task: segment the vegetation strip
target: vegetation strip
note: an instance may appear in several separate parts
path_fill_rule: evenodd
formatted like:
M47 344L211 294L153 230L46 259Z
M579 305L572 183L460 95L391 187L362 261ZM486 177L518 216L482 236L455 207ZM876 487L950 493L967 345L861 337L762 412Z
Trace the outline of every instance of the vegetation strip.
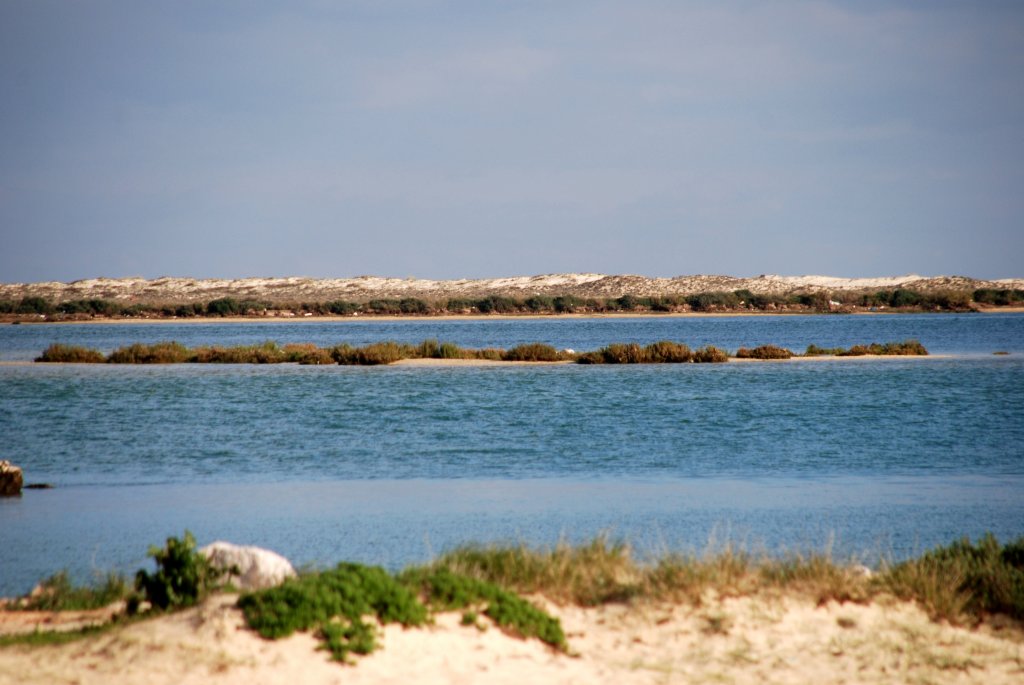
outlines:
M336 364L343 365L385 365L408 359L454 359L514 362L572 362L583 364L723 363L731 358L725 350L709 345L693 350L683 343L660 341L644 346L637 343L615 343L595 351L579 353L569 350L559 350L544 343L526 343L506 350L497 348L469 349L447 342L426 340L416 345L387 341L355 347L345 343L323 349L312 344L288 344L281 346L272 341L250 346L226 347L214 346L190 348L172 341L149 344L135 343L115 350L106 357L99 351L79 346L53 343L34 361L57 363L165 364L188 363L238 363L261 364L294 363L310 365ZM850 348L822 348L811 344L803 355L796 355L787 349L772 345L763 345L752 349L738 348L735 358L764 360L789 359L796 356L927 355L927 350L916 340L880 344L856 345Z
M450 315L614 313L631 312L669 313L678 312L806 311L821 312L891 309L906 311L968 311L977 306L1011 306L1024 304L1024 290L991 288L926 292L899 288L868 291L824 291L791 295L754 293L748 290L740 290L657 296L626 295L606 298L582 298L570 295L518 298L495 295L478 298L460 298L432 301L415 298L375 299L363 302L340 300L316 302L280 302L224 297L205 302L161 304L153 303L127 303L97 298L54 302L39 296L25 297L18 301L0 300L0 317L41 316L54 320L80 320L94 318L177 318L247 316L430 316Z
M900 563L884 565L874 573L848 562L838 562L827 554L790 554L779 557L757 556L729 546L702 554L669 554L646 562L634 559L629 545L600 537L580 547L562 544L547 548L470 545L450 551L428 565L392 574L378 567L343 562L333 569L306 573L275 588L243 594L238 603L249 626L267 639L278 639L299 631L315 631L334 658L344 661L350 653L365 654L377 648L378 624L396 623L410 627L426 625L435 611L463 610L463 625L476 625L482 613L507 632L525 638L537 638L556 649L569 650L559 621L522 597L522 593L541 595L555 602L587 606L626 602L683 602L697 607L709 599L791 591L822 605L830 601L866 603L884 595L918 603L934 620L973 626L989 620L995 626L1024 628L1024 536L1003 545L990 533L975 542L965 538ZM8 610L44 606L58 611L110 602L112 586L136 613L148 602L150 611L118 618L111 624L65 633L38 632L0 638L0 645L59 643L88 636L144 616L191 606L220 588L221 579L195 549L195 541L187 531L182 539L169 538L165 547L149 549L158 566L156 572L139 571L133 592L124 581L76 588L64 579L47 585L46 590L8 606Z

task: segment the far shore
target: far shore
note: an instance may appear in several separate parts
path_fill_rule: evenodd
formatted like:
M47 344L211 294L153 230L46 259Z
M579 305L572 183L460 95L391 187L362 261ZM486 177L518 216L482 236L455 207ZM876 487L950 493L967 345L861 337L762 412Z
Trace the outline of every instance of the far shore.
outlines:
M507 361L483 359L451 359L422 358L418 359L404 359L387 364L375 365L379 367L476 367L499 366L540 366L581 365L571 360L553 361ZM824 355L808 356L794 356L788 359L755 359L730 357L726 363L756 364L761 363L780 363L810 361L836 361L847 362L881 360L929 360L956 359L958 355L869 355L851 356ZM141 366L138 364L133 365L100 363L89 364L66 362L41 362L18 360L20 361L0 361L1 366ZM619 366L678 366L678 364L632 364ZM151 364L147 366L176 366L187 365L197 366L201 364ZM337 366L335 363L325 366ZM252 365L246 363L236 365Z
M746 311L693 312L605 312L550 314L495 314L385 315L342 316L334 315L296 316L261 316L122 318L66 319L59 320L39 319L18 319L2 321L7 324L36 325L51 324L72 325L92 324L113 325L136 324L212 324L235 323L311 323L334 322L374 322L487 321L573 319L698 318L765 317L822 316L838 315L845 316L883 316L895 314L926 314L931 312L888 310L833 313L802 311ZM978 308L971 313L991 314L1002 313L1024 313L1024 307ZM940 312L944 314L963 312Z

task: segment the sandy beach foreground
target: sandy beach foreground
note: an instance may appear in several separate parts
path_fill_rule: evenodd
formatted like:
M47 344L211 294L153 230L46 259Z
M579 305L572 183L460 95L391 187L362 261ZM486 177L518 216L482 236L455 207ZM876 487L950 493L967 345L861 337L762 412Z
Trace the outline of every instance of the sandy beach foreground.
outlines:
M233 595L215 596L197 608L132 624L65 645L38 647L18 645L0 648L0 684L61 684L206 683L228 685L259 683L303 684L340 683L717 683L1017 683L1024 677L1024 638L1019 631L955 627L933 622L914 604L881 598L870 604L834 603L818 606L802 596L762 595L706 601L701 605L608 605L591 609L546 605L563 623L573 655L559 654L536 640L525 641L507 635L491 625L461 626L458 614L440 614L433 626L424 629L382 628L381 649L349 666L333 663L311 635L301 634L280 641L266 641L247 629Z

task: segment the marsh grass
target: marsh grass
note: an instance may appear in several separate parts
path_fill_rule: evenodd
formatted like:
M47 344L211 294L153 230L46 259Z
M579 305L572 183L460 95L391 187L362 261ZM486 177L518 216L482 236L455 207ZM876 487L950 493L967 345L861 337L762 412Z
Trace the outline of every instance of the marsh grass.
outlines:
M117 364L159 364L182 363L191 361L192 354L183 344L172 341L166 341L147 345L140 343L136 343L117 349L107 357L107 362Z
M504 350L496 348L463 348L454 343L427 339L416 345L388 340L357 347L344 343L328 348L320 348L310 343L290 343L282 347L272 340L257 345L226 347L214 345L189 349L177 342L167 341L150 344L136 343L117 349L105 358L99 351L56 343L50 345L35 361L40 362L141 364L199 363L252 364L296 363L301 364L385 365L408 359L455 359L530 362L573 362L585 364L723 363L729 360L727 352L710 344L693 351L686 344L663 340L643 346L638 343L614 343L594 351L579 353L557 349L545 343L526 343ZM844 356L873 355L928 355L927 350L916 340L880 344L856 345L848 349L809 346L803 356L833 355ZM794 355L789 350L773 345L764 345L751 349L739 348L736 357L754 359L788 359Z
M750 349L743 347L738 349L735 356L742 359L775 360L778 359L789 359L794 355L790 350L774 345L763 345Z
M45 349L41 355L34 360L37 362L60 363L102 363L106 360L99 351L79 346L54 343Z

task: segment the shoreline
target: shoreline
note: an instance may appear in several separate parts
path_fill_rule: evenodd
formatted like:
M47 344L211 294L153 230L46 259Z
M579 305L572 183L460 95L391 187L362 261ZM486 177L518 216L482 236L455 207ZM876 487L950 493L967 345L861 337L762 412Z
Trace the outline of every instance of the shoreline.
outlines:
M64 320L33 320L17 319L0 321L0 325L78 325L89 324L112 325L146 324L301 323L380 322L485 321L571 319L707 318L754 317L835 316L872 316L934 314L997 314L1001 313L1018 314L1024 313L1024 307L998 307L994 308L981 308L965 312L950 311L934 312L911 310L832 312L798 311L773 312L755 311L689 312L605 312L550 314L505 314L375 315L348 316L334 315L300 316L245 316L203 317L107 318Z

